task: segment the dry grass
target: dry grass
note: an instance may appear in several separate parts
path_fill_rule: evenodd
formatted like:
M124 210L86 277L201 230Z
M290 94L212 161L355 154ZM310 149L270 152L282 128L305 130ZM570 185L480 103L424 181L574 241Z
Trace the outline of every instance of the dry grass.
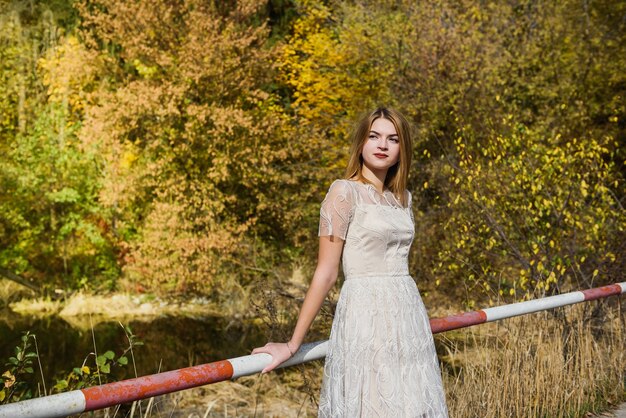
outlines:
M127 294L99 295L77 293L62 301L53 301L48 298L23 299L9 304L10 308L19 314L39 317L48 315L57 314L76 329L88 330L93 326L101 322L112 321L140 320L149 321L160 315L186 316L190 317L212 315L219 316L221 312L206 300L198 300L187 303L181 302L169 302L149 296L135 296Z
M32 296L35 292L25 287L11 281L0 278L0 307L6 306L10 303L23 297Z
M220 417L230 416L235 417L305 417L316 416L317 408L317 392L308 394L305 390L315 387L319 388L320 381L313 382L303 377L313 372L321 377L321 363L312 367L308 367L308 372L289 371L280 375L275 373L262 376L252 376L239 379L234 382L227 382L223 385L213 385L202 388L196 393L201 397L193 399L183 396L181 404L181 411L185 417L190 416L184 412L203 411L203 407L209 403L205 400L216 401L209 416ZM204 401L204 405L195 407L199 399Z
M311 382L310 377L321 376L321 362L299 368L271 374L244 377L233 381L229 381L142 401L140 408L139 403L135 403L129 408L112 408L96 413L96 417L157 417L188 418L265 417L269 418L312 417L316 416L317 408L316 399L321 381ZM315 394L311 392L311 388L316 388Z
M617 297L611 300L575 305L548 312L543 312L470 328L463 331L457 341L450 344L450 355L445 358L450 366L444 375L451 416L457 418L472 417L581 417L588 412L599 412L625 398L626 354L624 350L626 339L624 310Z
M28 315L36 317L45 317L57 314L61 308L61 302L42 297L43 298L27 299L23 299L9 304L10 308L15 312L22 315Z

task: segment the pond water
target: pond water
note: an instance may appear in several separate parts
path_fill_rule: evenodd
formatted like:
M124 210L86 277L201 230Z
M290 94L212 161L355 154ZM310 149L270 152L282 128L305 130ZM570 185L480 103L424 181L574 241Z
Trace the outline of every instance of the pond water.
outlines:
M149 322L141 321L122 322L124 326L130 326L133 333L144 345L133 348L135 364L139 376L235 357L248 354L253 347L265 344L263 332L257 327L219 317L189 318L164 316L155 318ZM29 331L36 336L43 373L48 389L59 379L63 378L75 367L80 367L89 354L95 350L91 329L77 329L58 316L43 318L26 317L14 313L8 309L0 309L0 373L4 371L9 357L14 355L14 348L21 343L21 337L24 331ZM126 335L119 322L100 322L92 329L99 355L108 350L114 351L118 357L129 345ZM115 373L115 379L134 378L134 371L128 354L129 365ZM93 368L94 360L92 355L86 364ZM38 368L36 368L37 381L41 380Z

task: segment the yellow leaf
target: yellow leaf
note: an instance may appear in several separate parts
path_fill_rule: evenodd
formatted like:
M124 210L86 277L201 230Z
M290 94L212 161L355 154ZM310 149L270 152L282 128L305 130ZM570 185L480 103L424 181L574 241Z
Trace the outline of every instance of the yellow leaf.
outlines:
M13 386L14 385L16 381L16 377L9 371L6 371L6 372L2 374L2 377L6 379L4 383L5 388L9 388Z

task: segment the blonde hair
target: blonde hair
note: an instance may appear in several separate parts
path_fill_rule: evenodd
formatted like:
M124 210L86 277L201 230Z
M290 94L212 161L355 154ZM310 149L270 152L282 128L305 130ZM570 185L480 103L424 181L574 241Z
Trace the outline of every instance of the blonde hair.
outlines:
M380 107L375 110L363 116L357 124L353 132L349 159L345 175L346 179L355 179L367 183L372 183L362 176L363 161L362 152L364 145L368 138L373 122L377 119L381 118L386 119L392 122L398 135L400 147L399 161L391 167L387 172L384 184L400 201L404 207L407 205L407 196L404 192L407 186L412 157L412 141L410 129L410 125L404 116L396 110L391 108Z

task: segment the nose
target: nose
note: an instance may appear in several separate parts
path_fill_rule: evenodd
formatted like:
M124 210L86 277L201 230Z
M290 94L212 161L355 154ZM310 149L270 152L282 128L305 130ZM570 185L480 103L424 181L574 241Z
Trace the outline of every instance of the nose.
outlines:
M378 147L381 150L387 150L388 148L388 144L387 146L388 140L385 138L380 141Z

